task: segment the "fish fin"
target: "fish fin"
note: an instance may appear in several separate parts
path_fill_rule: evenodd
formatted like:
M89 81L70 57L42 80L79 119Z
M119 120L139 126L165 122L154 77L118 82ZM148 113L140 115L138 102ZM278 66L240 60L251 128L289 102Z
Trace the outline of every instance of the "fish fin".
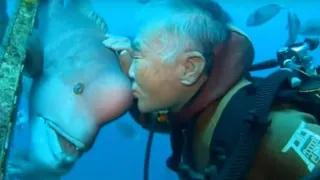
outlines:
M34 29L31 36L28 39L27 44L27 48L25 61L24 70L24 75L31 78L38 77L41 73L42 75L43 67L43 48L42 48L38 33L35 29Z
M77 11L96 23L98 27L106 33L108 31L108 27L106 23L102 17L96 12L93 10L92 3L91 4L90 0L70 0L70 2L65 3L64 7L68 8L69 9L73 9Z
M31 175L30 173L32 172L34 168L32 164L28 160L27 153L21 150L19 151L11 152L14 154L10 155L10 156L7 163L6 172L7 173L9 177L14 177L27 176Z
M28 157L28 151L26 150L17 150L19 151L12 152L12 154L8 159L8 161L6 167L6 175L9 179L13 179L34 180L44 180L42 179L49 180L57 180L61 179L61 175L55 174L50 173L46 168L35 162L31 161Z

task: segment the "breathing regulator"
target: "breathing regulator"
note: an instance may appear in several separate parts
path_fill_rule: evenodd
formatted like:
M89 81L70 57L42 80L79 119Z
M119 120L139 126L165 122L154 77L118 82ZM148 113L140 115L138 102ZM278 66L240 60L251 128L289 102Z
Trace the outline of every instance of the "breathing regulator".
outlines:
M251 71L263 70L271 68L278 67L292 71L294 75L291 80L291 86L294 87L300 86L303 80L306 78L320 81L320 66L316 66L314 63L314 58L308 52L315 50L319 45L319 38L307 38L302 42L293 44L289 46L283 47L278 50L276 54L276 59L267 60L263 62L255 64L250 68L250 72Z

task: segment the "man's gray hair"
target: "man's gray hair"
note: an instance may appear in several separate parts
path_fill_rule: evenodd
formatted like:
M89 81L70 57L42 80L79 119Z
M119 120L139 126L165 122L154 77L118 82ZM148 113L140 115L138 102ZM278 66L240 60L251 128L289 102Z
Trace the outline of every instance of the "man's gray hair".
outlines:
M215 47L223 42L228 38L229 32L227 25L230 21L230 17L226 13L218 4L209 0L169 0L170 2L166 1L154 8L147 7L148 11L152 11L151 18L147 17L149 20L142 29L142 30L139 34L144 37L160 36L164 48L161 52L164 60L169 62L175 60L175 58L180 52L188 50L192 51L193 50L201 52L206 58L210 58Z

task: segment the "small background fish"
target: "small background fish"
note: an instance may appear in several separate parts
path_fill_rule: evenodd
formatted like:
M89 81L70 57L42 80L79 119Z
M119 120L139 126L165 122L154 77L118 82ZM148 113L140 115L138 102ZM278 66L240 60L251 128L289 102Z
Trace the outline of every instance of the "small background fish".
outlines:
M122 120L118 120L120 121L114 122L116 123L115 125L119 133L126 138L132 139L135 140L140 140L140 135L136 126L135 128L134 125ZM133 121L132 123L134 123Z
M269 21L279 14L282 9L285 9L279 5L275 4L268 4L257 9L252 12L247 19L246 24L248 27L259 26Z

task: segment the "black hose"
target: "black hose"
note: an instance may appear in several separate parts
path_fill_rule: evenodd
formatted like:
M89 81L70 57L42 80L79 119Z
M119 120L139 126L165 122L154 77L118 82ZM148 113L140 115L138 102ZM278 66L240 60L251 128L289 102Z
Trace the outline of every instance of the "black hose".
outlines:
M249 71L256 71L268 69L273 68L279 66L278 61L274 59L270 59L272 60L268 60L255 64L253 64L249 69Z
M150 164L151 150L152 145L153 141L154 134L156 130L157 122L157 121L155 118L152 123L152 127L149 133L148 139L146 147L145 155L144 168L144 174L143 179L145 180L149 180L149 168Z

